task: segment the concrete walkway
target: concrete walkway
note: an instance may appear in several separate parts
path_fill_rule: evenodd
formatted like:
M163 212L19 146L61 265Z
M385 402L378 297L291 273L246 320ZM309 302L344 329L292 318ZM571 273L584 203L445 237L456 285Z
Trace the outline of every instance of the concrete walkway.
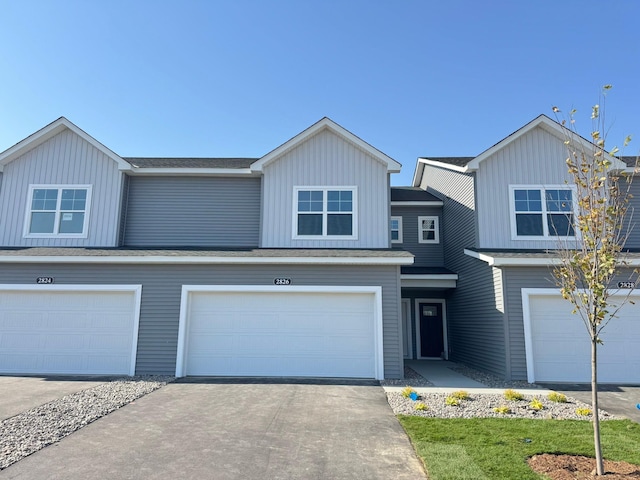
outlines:
M218 383L176 383L170 384L92 423L55 444L37 452L0 472L0 479L51 480L59 479L78 480L101 478L153 480L160 479L313 479L423 480L427 477L407 437L390 409L383 391L379 386L361 385L322 385L312 384Z

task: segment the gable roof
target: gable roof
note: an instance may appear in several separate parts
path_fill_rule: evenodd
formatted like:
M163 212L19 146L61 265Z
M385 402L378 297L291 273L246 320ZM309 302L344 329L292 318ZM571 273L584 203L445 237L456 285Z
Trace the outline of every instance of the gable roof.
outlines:
M11 147L0 154L0 172L2 172L5 165L16 159L25 153L45 142L66 129L71 131L100 151L107 156L113 159L118 165L118 170L130 170L131 165L118 155L82 130L74 124L64 117L61 117Z
M540 127L555 136L564 141L565 137L565 127L543 114L537 117L522 127L498 142L486 150L476 157L420 157L418 160L414 177L414 185L418 182L422 175L424 164L432 165L464 173L476 171L482 162L489 158L497 152L534 129ZM612 156L608 155L608 159L612 164L614 169L625 169L628 165L627 156L623 159L618 159ZM581 136L575 136L576 140L585 148L591 148L593 143Z
M190 158L174 157L170 158L148 157L122 157L134 167L143 169L150 168L221 168L240 169L249 168L258 158Z
M413 187L399 186L401 187L391 186L391 203L401 203L410 204L414 203L425 204L430 204L442 206L443 204L442 200L434 195L418 187Z
M328 118L324 117L319 121L270 152L254 163L251 168L254 171L262 171L264 167L274 161L285 153L321 131L328 130L340 136L349 142L368 153L386 166L389 172L394 173L400 172L401 164L375 148Z

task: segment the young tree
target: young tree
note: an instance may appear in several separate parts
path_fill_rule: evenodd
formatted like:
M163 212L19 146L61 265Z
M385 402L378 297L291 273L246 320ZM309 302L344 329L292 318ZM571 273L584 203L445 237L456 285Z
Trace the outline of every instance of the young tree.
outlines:
M586 141L577 132L574 116L576 111L572 110L567 118L559 119L560 111L556 106L552 110L563 127L568 155L566 161L569 173L575 188L575 210L569 216L575 230L575 241L564 241L558 248L559 262L552 272L563 297L572 303L574 314L579 314L586 327L591 343L591 379L594 441L596 461L596 475L604 475L598 409L598 375L597 362L598 346L603 343L600 337L602 330L616 315L625 303L630 302L629 296L632 290L620 291L618 283L622 276L629 282L626 286L636 286L639 274L630 268L627 261L625 245L632 227L631 221L632 209L629 204L632 175L620 169L620 163L615 157L619 150L614 147L609 153L605 149L606 134L604 112L604 102L611 85L606 85L600 96L600 104L592 107L592 122L591 141ZM623 293L627 294L612 299L611 295ZM624 146L629 143L631 137L626 137Z

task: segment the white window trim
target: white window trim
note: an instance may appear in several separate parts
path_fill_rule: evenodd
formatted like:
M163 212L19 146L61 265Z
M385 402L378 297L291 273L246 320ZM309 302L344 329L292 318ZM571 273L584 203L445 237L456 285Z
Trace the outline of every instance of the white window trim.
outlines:
M292 214L292 238L295 240L358 240L358 217L357 186L331 185L333 186L294 186L293 191ZM327 224L327 215L332 212L327 212L328 191L352 191L352 235L298 235L298 192L300 191L323 191L323 232L326 232Z
M402 244L403 242L403 217L401 216L391 216L390 219L390 224L391 224L391 221L396 220L398 221L398 239L396 240L391 239L391 243L394 244ZM390 236L391 236L391 230L392 232L391 225L390 225Z
M548 229L547 218L548 212L546 208L546 199L545 190L572 190L573 215L575 220L577 216L577 210L576 195L577 191L575 185L559 184L553 184L551 185L509 185L509 200L510 218L511 240L532 240L537 241L560 240L576 240L576 236L563 236L549 235ZM543 217L543 236L533 236L529 235L525 236L517 234L515 203L515 190L537 190L541 191L543 211L540 213ZM574 231L576 231L576 227L574 223Z
M92 194L92 185L88 184L29 184L23 233L24 238L87 238ZM35 189L58 189L59 193L56 208L54 224L55 228L58 229L60 213L61 189L83 189L87 191L84 215L84 220L82 233L75 234L65 233L30 233L30 224L32 209L31 209L33 197L33 193Z
M418 242L422 244L436 244L440 243L439 230L439 216L418 216ZM434 240L427 240L423 239L423 234L422 224L423 220L434 220Z

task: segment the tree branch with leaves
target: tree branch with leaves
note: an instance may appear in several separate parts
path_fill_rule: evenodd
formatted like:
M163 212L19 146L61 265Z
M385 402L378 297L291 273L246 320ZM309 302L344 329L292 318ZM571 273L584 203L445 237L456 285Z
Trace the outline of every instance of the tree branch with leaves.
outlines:
M575 190L574 208L569 220L573 222L575 233L574 240L563 240L558 249L559 262L552 272L563 298L573 304L573 313L580 316L587 330L591 344L591 378L596 475L604 475L598 408L598 346L603 344L601 333L626 303L633 303L630 298L633 289L619 291L618 281L623 277L635 286L638 281L638 272L630 267L625 246L632 229L631 182L637 170L637 160L630 172L615 155L620 152L617 147L607 151L605 147L607 132L605 128L605 96L612 86L606 85L601 93L599 104L592 107L590 141L578 135L575 117L577 112L573 109L565 119L557 107L553 108L556 119L563 127L567 152L566 165ZM631 140L630 136L624 140L625 148Z

